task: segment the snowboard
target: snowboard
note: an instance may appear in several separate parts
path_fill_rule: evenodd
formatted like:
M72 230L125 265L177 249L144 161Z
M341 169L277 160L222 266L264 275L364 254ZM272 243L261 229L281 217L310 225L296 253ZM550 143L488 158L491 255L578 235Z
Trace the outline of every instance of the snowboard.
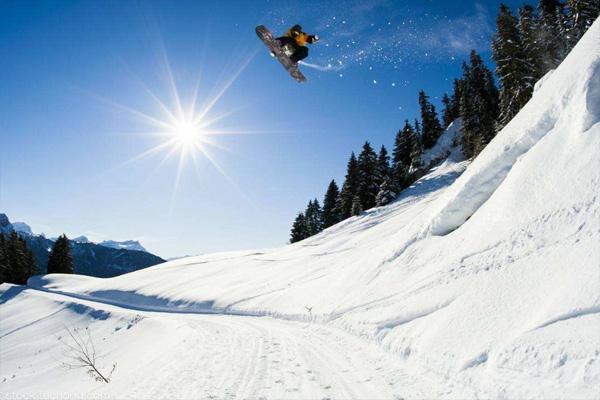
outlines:
M270 31L265 26L261 25L256 27L256 34L275 56L275 57L295 80L300 83L306 82L306 78L300 71L297 63L294 63L283 51L278 41L274 39Z

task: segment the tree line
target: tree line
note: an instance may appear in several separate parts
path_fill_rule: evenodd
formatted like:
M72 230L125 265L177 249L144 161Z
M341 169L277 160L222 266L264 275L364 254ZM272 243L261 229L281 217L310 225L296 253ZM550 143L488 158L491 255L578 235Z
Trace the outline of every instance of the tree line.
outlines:
M333 225L373 207L387 205L404 189L412 184L428 166L421 163L422 152L433 147L445 129L456 119L461 118L461 149L465 157L471 159L477 156L493 138L521 109L532 97L535 83L547 73L558 66L600 14L600 0L569 0L565 3L558 0L539 0L536 10L531 4L519 7L516 17L508 6L501 4L496 21L496 30L492 40L492 57L496 65L495 72L499 82L498 88L492 72L477 52L472 50L468 60L462 64L463 76L454 80L452 93L443 95L442 102L444 106L441 123L435 108L424 91L419 92L420 119L411 124L407 119L396 135L391 159L384 145L377 154L367 140L358 157L352 152L347 165L345 178L341 190L334 179L330 182L321 205L317 199L311 200L304 211L298 214L292 225L290 242L294 243L316 234Z
M386 205L395 199L399 192L413 183L419 175L422 168L421 161L422 152L434 146L443 130L434 105L430 101L425 92L421 91L419 95L419 102L421 110L421 123L416 119L412 125L407 119L403 128L397 132L391 157L384 144L377 153L369 142L365 142L358 156L353 151L348 160L344 182L341 189L333 179L326 190L322 207L318 199L310 200L305 210L297 215L292 227L290 242L294 243L316 234L329 227L373 207Z
M9 283L21 285L26 284L28 279L38 273L38 267L33 253L27 245L26 240L13 230L9 235L0 234L0 283ZM49 255L47 269L47 273L73 273L74 269L73 262L70 252L69 241L67 237L63 234L54 243Z

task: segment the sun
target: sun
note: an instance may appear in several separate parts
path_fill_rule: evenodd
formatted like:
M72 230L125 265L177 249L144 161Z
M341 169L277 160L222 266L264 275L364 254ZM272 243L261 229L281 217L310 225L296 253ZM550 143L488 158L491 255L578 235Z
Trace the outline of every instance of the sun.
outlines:
M234 135L260 133L266 132L241 129L219 129L220 122L224 122L231 115L245 106L231 105L229 111L215 115L214 108L246 67L256 55L258 51L248 54L229 75L224 74L217 85L207 92L209 96L204 96L200 89L200 79L186 89L193 94L185 100L181 95L164 48L162 52L164 80L167 84L167 97L171 101L166 101L156 94L155 90L132 73L132 75L148 97L153 101L157 111L151 113L124 105L99 96L94 97L120 110L129 113L141 122L147 129L135 133L159 139L159 143L115 167L120 168L149 157L163 155L152 173L165 165L168 160L177 157L177 167L171 199L171 208L184 169L189 165L198 177L203 171L199 164L200 158L207 160L237 191L241 192L237 185L226 173L213 153L212 149L229 150L220 144L218 138L224 135Z
M178 144L188 149L192 148L199 144L203 132L197 125L190 121L182 120L184 121L179 121L174 124L172 129L170 132Z

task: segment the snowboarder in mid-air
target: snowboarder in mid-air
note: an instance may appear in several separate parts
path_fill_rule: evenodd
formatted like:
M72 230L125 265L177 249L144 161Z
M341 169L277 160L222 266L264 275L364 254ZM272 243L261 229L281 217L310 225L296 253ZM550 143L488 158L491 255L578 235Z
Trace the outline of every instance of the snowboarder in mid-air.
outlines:
M310 35L302 31L302 27L298 24L296 24L286 32L283 36L276 39L286 55L287 55L292 62L297 63L301 60L305 59L308 55L308 47L305 45L314 43L319 40L317 35Z
M302 31L301 25L295 25L282 36L275 39L267 28L263 25L256 27L256 33L269 49L272 56L278 59L279 61L295 80L299 82L305 82L307 78L298 70L298 61L305 59L308 55L308 51L307 44L315 43L318 39L318 35L310 35Z

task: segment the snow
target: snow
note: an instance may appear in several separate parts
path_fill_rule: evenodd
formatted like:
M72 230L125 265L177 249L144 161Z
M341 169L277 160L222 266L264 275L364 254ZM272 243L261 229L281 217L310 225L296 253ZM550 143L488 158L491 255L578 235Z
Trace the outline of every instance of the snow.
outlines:
M553 68L552 70L548 71L542 78L538 80L534 86L534 92L536 92L542 87L552 74L554 72Z
M455 153L404 192L396 202L342 222L309 239L282 248L212 254L186 258L109 279L67 275L47 275L30 279L28 287L0 285L0 377L3 393L71 392L138 398L597 398L600 381L600 206L600 20L596 22L572 52L537 91L532 99L471 164ZM57 337L65 335L65 327L89 327L102 354L101 369L117 364L111 384L95 382L83 371L60 368L65 356Z
M457 149L457 145L459 143L461 124L461 119L459 118L451 123L438 139L435 145L431 149L425 150L421 156L421 162L423 166L429 167L449 157L452 151Z

